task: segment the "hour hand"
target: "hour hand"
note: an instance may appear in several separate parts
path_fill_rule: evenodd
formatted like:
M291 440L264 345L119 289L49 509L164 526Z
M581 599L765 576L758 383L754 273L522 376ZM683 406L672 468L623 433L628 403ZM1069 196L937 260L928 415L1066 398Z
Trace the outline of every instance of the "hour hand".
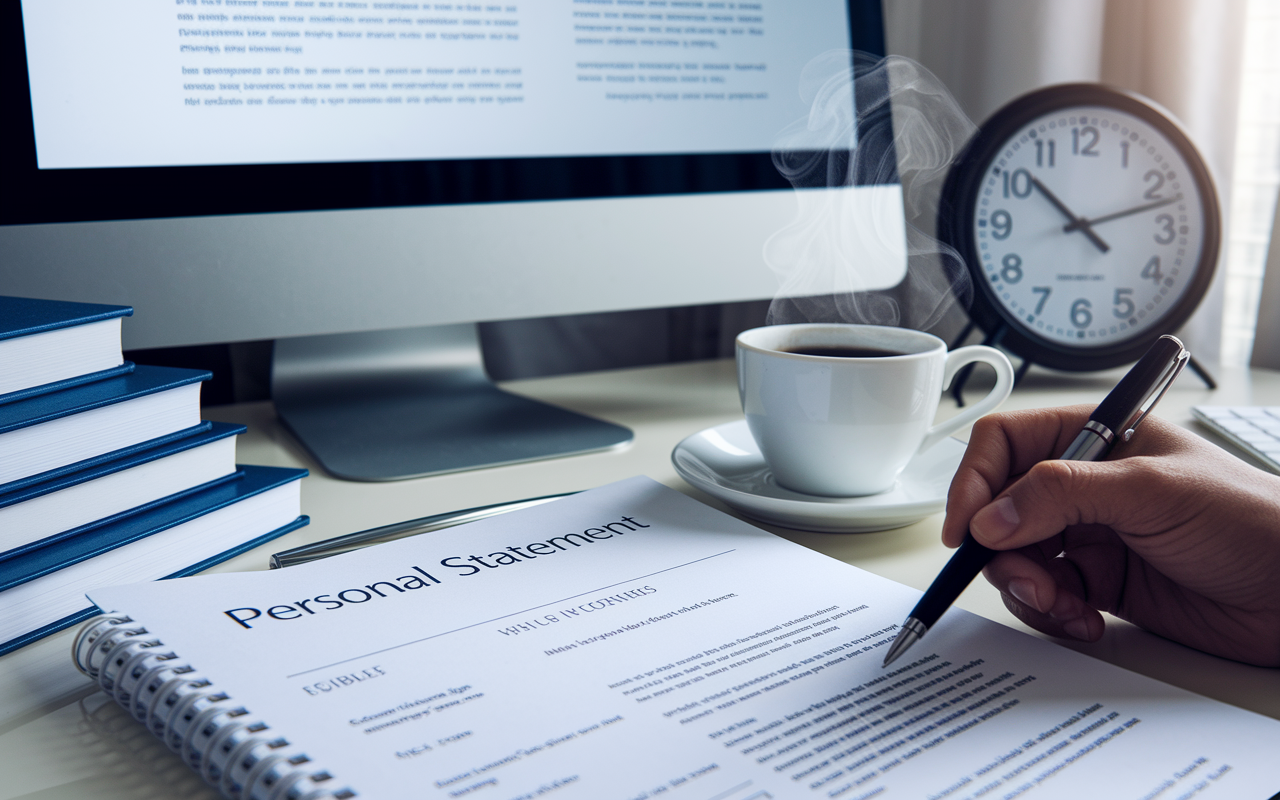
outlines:
M1068 227L1064 228L1067 232L1079 230L1103 253L1109 252L1110 246L1095 233L1087 220L1078 217L1038 179L1032 176L1031 181L1033 186L1053 204L1069 221Z

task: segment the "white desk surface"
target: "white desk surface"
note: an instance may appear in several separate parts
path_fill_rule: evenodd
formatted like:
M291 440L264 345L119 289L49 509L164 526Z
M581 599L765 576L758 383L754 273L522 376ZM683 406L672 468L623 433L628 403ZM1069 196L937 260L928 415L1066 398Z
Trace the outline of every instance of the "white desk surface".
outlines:
M676 476L669 455L680 439L707 427L740 418L732 361L711 361L507 383L509 389L628 426L637 434L628 447L608 452L403 482L361 483L338 481L323 474L277 423L269 402L206 409L206 418L247 424L250 431L239 439L238 460L243 463L309 467L312 473L302 484L302 511L313 518L310 526L216 567L213 571L264 570L270 553L362 529L457 509L596 486L641 473L727 511ZM216 797L175 756L94 689L70 664L71 630L0 658L0 800L20 797L29 800ZM1280 719L1280 673L1202 654L1112 619L1105 637L1097 643L1062 645L1184 688ZM941 513L905 528L880 533L835 535L772 529L786 538L923 591L950 554L940 543ZM1215 369L1220 389L1211 392L1188 370L1163 400L1158 414L1195 430L1189 409L1194 404L1280 404L1280 371ZM1033 370L1004 406L1005 410L1099 401L1123 371L1094 375L1070 375ZM1016 628L1028 630L1005 610L995 590L980 579L961 597L960 606ZM940 415L955 414L954 402L944 397ZM968 394L976 398L985 387L974 386Z

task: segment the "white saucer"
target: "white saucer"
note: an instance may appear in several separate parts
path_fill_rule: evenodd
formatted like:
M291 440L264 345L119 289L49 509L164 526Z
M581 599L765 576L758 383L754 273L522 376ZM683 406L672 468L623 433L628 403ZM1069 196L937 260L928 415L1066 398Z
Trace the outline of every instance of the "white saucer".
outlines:
M947 492L967 445L955 439L945 439L911 461L891 490L872 496L845 498L816 496L795 492L778 485L760 453L744 419L710 428L686 438L673 450L672 458L676 471L688 482L753 519L794 529L835 533L871 532L905 526L944 510Z

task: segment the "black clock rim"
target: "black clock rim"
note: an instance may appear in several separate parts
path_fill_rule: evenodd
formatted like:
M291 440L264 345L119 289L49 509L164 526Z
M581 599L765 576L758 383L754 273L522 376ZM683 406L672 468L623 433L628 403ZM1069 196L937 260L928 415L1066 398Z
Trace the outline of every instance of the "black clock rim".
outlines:
M1168 112L1152 101L1125 91L1097 84L1062 84L1041 88L1015 99L986 120L948 173L939 206L938 238L961 253L975 286L969 317L989 334L1004 327L999 344L1024 359L1052 368L1070 371L1088 371L1104 369L1136 361L1160 335L1174 332L1193 314L1206 293L1215 272L1221 240L1221 217L1217 193L1199 150ZM1137 116L1161 133L1185 161L1202 199L1203 243L1191 280L1180 300L1164 313L1158 326L1108 346L1073 347L1041 337L1000 304L982 269L971 221L976 209L983 176L1009 136L1032 119L1055 110L1084 105L1104 106Z

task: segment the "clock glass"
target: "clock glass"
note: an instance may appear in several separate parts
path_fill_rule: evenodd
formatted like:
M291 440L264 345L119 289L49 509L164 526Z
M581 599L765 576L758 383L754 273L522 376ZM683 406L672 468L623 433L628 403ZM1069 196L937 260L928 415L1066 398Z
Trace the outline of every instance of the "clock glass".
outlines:
M1022 122L993 146L980 177L969 223L987 294L1005 318L1035 337L1072 348L1111 348L1133 339L1151 335L1184 300L1195 281L1208 227L1203 196L1184 153L1152 123L1125 111L1098 105L1082 105L1053 110Z

